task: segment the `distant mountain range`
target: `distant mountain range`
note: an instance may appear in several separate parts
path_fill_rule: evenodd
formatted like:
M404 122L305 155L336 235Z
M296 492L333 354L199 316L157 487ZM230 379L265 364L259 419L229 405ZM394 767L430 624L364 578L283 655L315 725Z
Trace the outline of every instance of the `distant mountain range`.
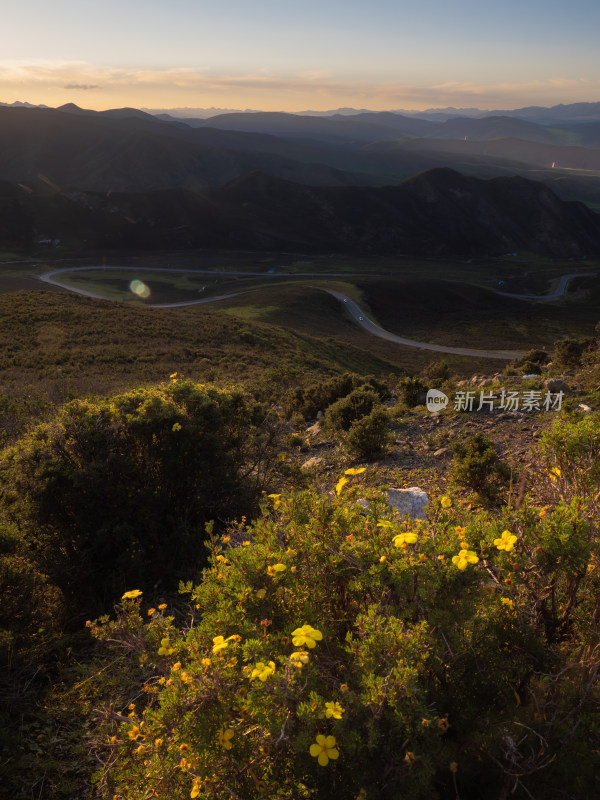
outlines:
M43 237L104 246L232 247L471 255L527 250L554 255L576 256L598 252L598 218L592 211L600 210L600 121L545 125L511 116L461 117L436 121L389 112L364 112L324 117L265 112L219 114L207 120L158 117L139 109L125 108L96 112L70 104L54 109L0 105L0 179L3 183L2 241L31 242ZM568 204L564 200L582 200L590 207Z

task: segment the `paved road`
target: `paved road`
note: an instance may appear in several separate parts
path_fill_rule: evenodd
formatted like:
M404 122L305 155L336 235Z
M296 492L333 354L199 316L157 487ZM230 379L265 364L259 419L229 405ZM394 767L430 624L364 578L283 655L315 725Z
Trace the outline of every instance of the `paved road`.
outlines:
M355 302L341 293L327 289L322 289L342 302L347 311L354 317L363 328L378 337L404 346L443 353L474 357L513 360L523 355L524 351L494 351L452 347L427 343L402 337L385 330L369 319Z
M559 278L554 292L544 295L529 295L508 293L494 290L499 295L516 299L521 299L530 300L538 302L551 302L557 300L566 293L567 285L572 279L580 277L596 277L597 273L586 272L588 273L576 273L564 275Z
M424 350L463 356L493 359L512 360L523 355L524 351L470 349L432 344L402 337L385 330L366 316L364 311L349 297L339 292L321 287L310 287L324 291L339 300L359 325L373 335L400 345ZM102 295L61 282L55 276L64 272L99 270L122 270L126 267L97 267L79 267L54 270L38 276L42 281L62 287L79 294L96 299L106 299ZM547 302L557 299L565 294L569 281L577 277L592 277L597 273L576 273L561 276L554 292L547 295L519 295L496 291L500 295L520 299ZM313 273L297 273L293 276L288 273L240 272L233 271L219 272L207 270L173 269L172 272L212 275L259 276L264 278L279 277L315 277ZM158 308L174 308L216 302L249 293L252 289L244 291L176 303L146 304ZM165 272L165 268L143 268L144 272ZM348 275L337 275L338 278L348 278Z

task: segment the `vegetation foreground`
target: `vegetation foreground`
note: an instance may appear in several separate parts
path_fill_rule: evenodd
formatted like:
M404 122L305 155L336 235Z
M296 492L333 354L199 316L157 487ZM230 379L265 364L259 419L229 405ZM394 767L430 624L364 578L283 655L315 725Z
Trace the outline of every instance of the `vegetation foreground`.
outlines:
M294 433L286 443L263 404L244 391L182 381L174 374L169 383L101 400L72 400L50 421L27 432L0 454L2 629L4 693L2 781L13 797L97 797L124 800L195 798L422 798L593 797L600 773L599 652L600 545L597 530L600 440L599 415L568 410L542 434L533 458L542 469L528 491L523 476L513 473L511 483L491 444L478 434L459 450L443 491L431 496L426 520L402 519L369 477L373 467L342 463L319 485L295 469L287 456L303 439ZM391 418L382 404L389 390L380 380L344 376L287 394L287 413L298 421L329 405L324 422L362 462L385 449ZM400 388L411 406L420 381L406 378ZM594 351L588 376L595 381Z

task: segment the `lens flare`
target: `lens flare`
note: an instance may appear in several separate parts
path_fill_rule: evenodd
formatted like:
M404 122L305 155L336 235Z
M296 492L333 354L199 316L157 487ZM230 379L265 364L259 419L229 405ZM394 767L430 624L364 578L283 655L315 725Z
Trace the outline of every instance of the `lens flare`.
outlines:
M143 282L137 279L130 281L129 287L130 291L140 297L144 299L150 297L150 288Z

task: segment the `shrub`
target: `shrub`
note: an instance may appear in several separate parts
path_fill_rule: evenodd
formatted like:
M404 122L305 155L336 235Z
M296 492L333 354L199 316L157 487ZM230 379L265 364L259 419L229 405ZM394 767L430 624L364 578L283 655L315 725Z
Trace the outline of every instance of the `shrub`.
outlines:
M554 422L553 426L542 434L540 442L540 451L544 460L548 481L558 496L572 496L577 495L585 498L597 508L598 496L598 488L600 484L600 414L590 413L577 420L568 423L561 419Z
M463 443L455 445L455 456L451 472L452 479L458 484L471 489L492 500L497 495L498 483L505 482L510 476L510 469L498 457L494 444L481 433L477 433Z
M344 373L343 375L334 377L326 381L319 381L303 387L297 387L289 391L282 402L284 413L289 417L295 412L300 413L305 419L316 416L319 411L324 411L332 404L348 395L354 390L360 388L374 391L380 400L386 400L389 396L389 390L386 383L373 377L366 378L352 373Z
M376 407L367 415L353 422L344 440L344 446L351 456L361 459L366 459L378 456L386 446L390 439L389 425L390 419L388 412L380 407Z
M398 388L399 394L399 398L407 408L412 408L419 404L421 395L427 391L427 385L419 377L414 377L410 378L407 378L400 382Z
M5 513L18 524L38 568L52 580L78 610L100 609L122 592L124 586L159 587L164 590L183 574L194 575L203 563L204 524L211 519L228 518L249 509L254 491L248 462L264 417L260 407L239 390L223 391L189 382L133 391L107 400L77 400L65 405L53 422L40 426L3 453L0 463L0 497Z
M351 428L352 423L368 415L379 402L379 396L373 391L366 388L360 388L351 392L345 397L332 404L326 411L325 416L325 424L330 430L337 431L347 431Z
M554 343L553 366L558 369L572 369L581 365L581 360L584 352L596 349L597 343L595 339L591 338L583 339L567 338Z
M428 384L437 388L443 383L449 379L450 375L450 369L446 361L441 360L441 361L430 362L423 370L423 376Z
M600 763L597 632L590 621L598 611L598 575L585 566L599 555L596 536L575 505L561 506L544 518L534 508L493 517L455 510L449 499L432 502L429 522L409 523L395 519L379 493L370 494L365 507L358 503L354 489L341 486L333 500L314 491L273 499L274 510L234 536L248 540L248 546L232 547L233 534L212 545L211 566L199 587L181 587L190 596L192 615L181 632L160 610L142 614L141 598L124 599L116 620L92 627L97 636L125 654L123 668L138 674L140 701L116 721L113 714L96 733L94 746L104 766L96 777L101 795L136 800L149 795L162 800L245 798L365 798L380 800L458 797L489 800L509 793L517 797L593 797Z

